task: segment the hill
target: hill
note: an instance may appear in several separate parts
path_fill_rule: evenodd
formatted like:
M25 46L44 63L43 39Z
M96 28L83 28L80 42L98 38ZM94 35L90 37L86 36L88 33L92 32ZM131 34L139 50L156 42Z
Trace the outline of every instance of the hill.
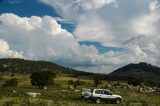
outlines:
M47 70L52 71L58 74L66 74L72 76L89 76L93 75L93 73L83 72L84 71L79 71L69 68L61 66L51 62L41 61L34 61L14 58L15 59L11 59L7 58L8 59L0 59L0 71L1 73L6 72L12 72L25 74L29 74L36 71L45 71Z
M136 64L130 64L120 68L114 71L107 76L109 78L107 79L114 80L127 80L133 78L141 79L152 80L160 80L160 68L156 66L154 66L150 64L143 62Z

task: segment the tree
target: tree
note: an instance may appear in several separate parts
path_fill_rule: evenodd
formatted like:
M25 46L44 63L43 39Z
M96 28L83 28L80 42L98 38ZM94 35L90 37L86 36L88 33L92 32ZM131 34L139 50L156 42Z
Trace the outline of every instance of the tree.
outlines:
M96 88L99 84L103 83L101 81L101 76L98 74L97 73L94 77L93 81Z
M14 79L8 80L3 84L3 87L17 87L18 83L17 79L15 77Z
M79 80L69 80L68 83L69 85L73 85L74 89L78 88L76 87L78 86L82 84L83 83Z
M132 78L128 80L128 85L131 85L136 86L141 85L141 84L143 81L143 79L135 79L137 78L133 79Z
M41 72L33 72L30 77L31 78L31 82L32 86L37 86L41 89L45 86L49 85L53 85L54 83L53 77L54 79L56 76L56 74L50 71L43 71Z

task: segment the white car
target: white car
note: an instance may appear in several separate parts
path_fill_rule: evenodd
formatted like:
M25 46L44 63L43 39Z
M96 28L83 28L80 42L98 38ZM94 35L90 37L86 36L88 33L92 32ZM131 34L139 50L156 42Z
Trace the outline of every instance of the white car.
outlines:
M113 94L110 90L106 89L93 89L93 92L92 90L88 90L82 91L81 96L83 98L87 99L91 99L97 103L99 104L100 103L103 101L108 102L108 101L116 103L116 104L120 104L122 102L123 98L119 95Z

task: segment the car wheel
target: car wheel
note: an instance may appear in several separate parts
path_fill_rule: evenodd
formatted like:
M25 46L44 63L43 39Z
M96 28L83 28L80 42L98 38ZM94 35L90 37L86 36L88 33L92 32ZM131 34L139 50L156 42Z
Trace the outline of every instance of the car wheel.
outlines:
M115 102L117 103L115 104L120 104L121 103L121 99L119 98L117 98Z
M89 94L88 92L83 95L83 96L85 99L89 99L90 97L90 92Z
M97 98L96 101L97 104L100 104L101 103L101 99L99 98Z

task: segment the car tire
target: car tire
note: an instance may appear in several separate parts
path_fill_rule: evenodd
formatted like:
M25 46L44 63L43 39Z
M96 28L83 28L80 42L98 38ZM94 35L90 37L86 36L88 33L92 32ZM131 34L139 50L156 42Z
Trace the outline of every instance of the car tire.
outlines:
M85 99L89 99L91 97L90 93L86 92L83 96Z
M101 103L101 99L99 98L97 98L96 101L97 104L100 104Z
M118 97L115 101L116 104L120 104L122 100L119 98Z

